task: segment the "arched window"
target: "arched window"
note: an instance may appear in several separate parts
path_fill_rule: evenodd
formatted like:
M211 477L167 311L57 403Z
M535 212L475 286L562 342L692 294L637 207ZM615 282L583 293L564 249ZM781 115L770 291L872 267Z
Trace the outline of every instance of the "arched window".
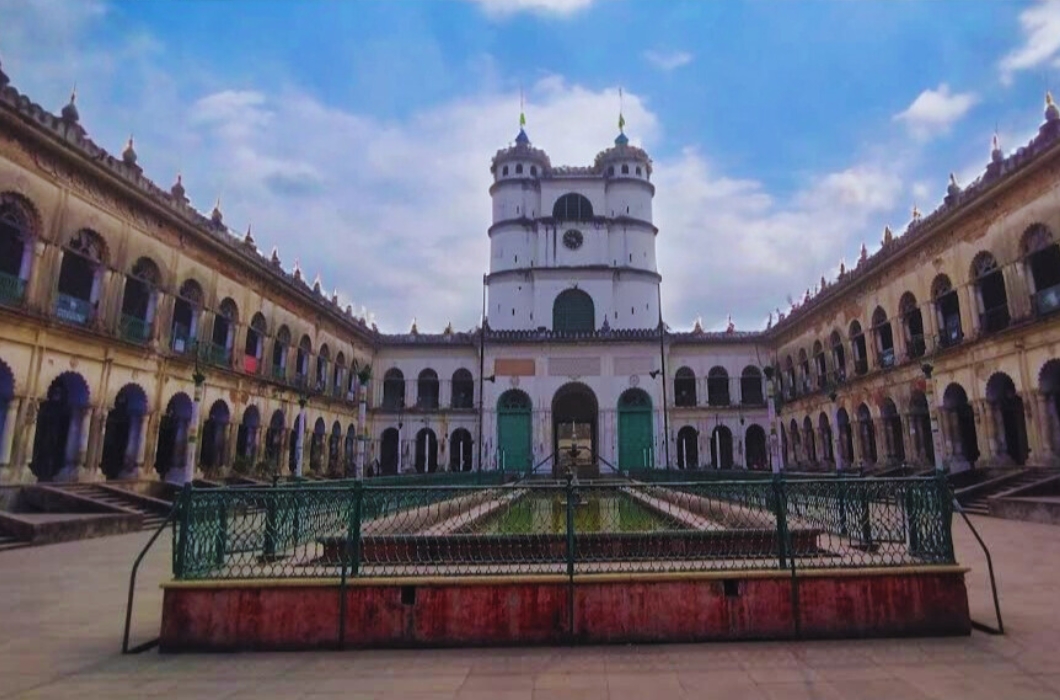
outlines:
M205 349L207 361L220 365L227 365L230 361L236 326L238 322L238 312L235 302L230 298L226 298L221 303L218 312L215 316L210 345Z
M753 470L768 470L770 466L768 453L766 447L766 434L764 429L755 423L747 427L745 435L745 442L746 464L747 468Z
M277 332L273 345L272 358L272 372L273 378L281 381L286 379L287 373L287 361L288 349L291 343L291 335L287 325L282 325Z
M451 408L458 409L472 409L474 406L474 382L471 372L466 369L462 368L455 371L452 376L451 399Z
M813 344L813 359L816 372L817 388L822 390L828 385L827 376L827 369L824 350L821 341L819 340Z
M629 165L624 163L621 167L621 173L627 176L630 172Z
M906 359L914 359L922 357L926 352L926 345L922 314L915 297L911 292L905 292L899 300L899 313L906 346Z
M784 397L790 400L794 398L796 385L794 363L791 355L787 355L784 361L783 382Z
M471 471L473 455L472 450L472 437L469 430L462 428L458 428L451 433L449 443L449 469L454 472L459 471Z
M392 368L385 373L383 383L383 395L382 408L385 410L398 410L404 408L405 385L404 374L398 368Z
M246 339L244 346L243 368L247 373L257 374L261 369L263 364L265 340L267 325L264 316L260 312L255 313L247 330Z
M584 291L575 288L565 290L558 295L553 305L553 331L557 333L592 333L595 329L595 311L592 297Z
M972 264L972 272L980 314L980 331L987 334L997 332L1007 327L1010 321L1004 277L995 258L991 253L984 251L976 255Z
M436 410L439 406L439 381L437 373L432 369L428 368L420 371L417 382L417 400L416 404L417 408L425 410Z
M161 283L161 274L156 264L148 258L142 257L137 260L126 279L122 300L122 309L119 328L122 338L137 343L143 343L150 339L157 302L156 291Z
M729 378L726 370L719 366L714 366L708 373L707 382L708 404L711 406L726 406L730 405L730 401Z
M71 238L64 252L59 277L55 313L60 320L80 325L87 325L95 316L101 292L102 274L105 263L106 247L101 237L93 231L81 230Z
M765 404L764 394L762 387L762 374L758 367L752 366L748 366L743 369L740 381L741 403L747 406L760 406Z
M509 174L509 166L505 165L502 169L502 176L508 176Z
M347 371L345 354L339 350L335 360L335 367L331 391L335 397L342 398L346 392L345 388L346 384L345 380Z
M523 172L523 165L520 163L515 166L515 173L518 174L522 174Z
M932 283L932 297L934 301L937 319L940 330L939 344L943 347L948 347L959 343L963 338L963 333L960 314L960 305L958 295L949 278L944 274L939 274Z
M23 300L32 262L32 242L35 232L34 219L30 205L17 195L3 192L0 196L0 304L16 304Z
M1043 225L1035 224L1024 232L1021 248L1025 266L1032 284L1032 292L1035 312L1039 315L1044 315L1060 309L1060 247L1055 240L1051 231Z
M811 370L808 356L804 348L800 348L799 353L799 368L800 380L799 389L800 393L809 393L811 384Z
M865 374L868 368L867 349L865 338L861 325L857 320L853 320L850 325L849 332L855 368L855 373L860 376Z
M417 472L422 473L432 473L438 470L438 443L436 435L430 428L423 428L416 434L415 453L415 460L414 465Z
M879 366L885 368L893 367L895 363L894 342L892 328L886 313L882 307L878 306L875 310L872 317L872 325Z
M178 353L187 353L192 351L194 341L197 337L198 323L204 297L201 286L194 280L190 279L184 281L178 291L178 295L174 302L173 320L171 330L171 348Z
M316 363L315 382L317 390L321 392L325 391L328 385L330 353L328 345L325 343L321 345L317 358Z
M532 165L530 168L530 174L532 177L536 177L538 173L537 172L537 167Z
M693 469L698 467L698 431L692 426L684 426L678 431L677 440L677 465L679 469Z
M835 372L836 383L840 383L846 380L846 358L845 349L842 338L838 330L834 330L830 337L830 343Z
M556 202L553 208L553 218L560 220L571 221L586 221L593 218L593 209L591 203L585 196L575 193L569 193L560 197Z
M295 381L299 384L303 384L307 383L310 369L310 359L312 351L312 343L308 335L303 335L299 343L296 354Z
M688 367L680 367L675 374L674 383L674 405L680 407L689 407L697 405L696 379L693 370Z

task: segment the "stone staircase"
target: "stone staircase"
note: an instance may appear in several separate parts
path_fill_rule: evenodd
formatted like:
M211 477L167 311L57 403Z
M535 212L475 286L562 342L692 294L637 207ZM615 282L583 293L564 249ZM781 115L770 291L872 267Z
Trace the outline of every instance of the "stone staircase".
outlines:
M143 517L142 530L153 530L158 528L169 514L171 504L154 498L140 495L133 492L124 492L118 487L108 487L93 483L67 483L53 485L65 491L109 506L122 508L140 513Z
M29 543L5 532L0 531L0 552L1 552L28 546Z
M968 514L982 515L990 515L989 498L1002 492L1030 485L1056 474L1036 469L1027 469L1019 472L1019 474L987 488L976 489L974 495L962 496L959 489L956 493L957 500Z

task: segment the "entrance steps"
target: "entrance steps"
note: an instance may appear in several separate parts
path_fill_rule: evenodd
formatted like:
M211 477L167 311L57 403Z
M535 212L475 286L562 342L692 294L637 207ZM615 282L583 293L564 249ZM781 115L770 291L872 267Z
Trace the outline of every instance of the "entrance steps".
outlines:
M954 495L963 508L967 513L979 515L991 515L990 506L990 497L1003 492L1028 486L1049 478L1056 476L1057 472L1043 469L993 470L988 468L982 470L983 474L982 481L964 488L955 489Z
M0 552L7 551L23 547L29 546L29 542L18 538L13 535L0 531Z
M172 503L164 500L123 489L119 486L106 485L97 483L65 483L52 485L65 491L97 502L109 506L137 512L142 516L142 530L153 530L158 528L169 514Z

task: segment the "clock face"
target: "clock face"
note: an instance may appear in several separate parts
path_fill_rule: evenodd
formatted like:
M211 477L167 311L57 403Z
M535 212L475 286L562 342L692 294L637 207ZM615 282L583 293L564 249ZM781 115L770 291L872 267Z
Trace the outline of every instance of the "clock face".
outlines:
M563 242L566 247L572 250L580 248L583 243L583 236L581 232L575 229L571 229L566 231L563 236Z

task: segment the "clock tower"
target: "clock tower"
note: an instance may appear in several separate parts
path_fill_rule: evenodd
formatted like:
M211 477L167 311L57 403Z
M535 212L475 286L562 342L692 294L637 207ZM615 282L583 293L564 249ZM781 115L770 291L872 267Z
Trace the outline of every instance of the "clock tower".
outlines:
M552 166L546 152L533 146L522 128L512 145L497 152L491 164L493 216L489 232L491 249L486 318L493 330L529 331L543 329L560 334L589 334L604 329L653 329L657 327L660 276L657 270L655 244L657 230L652 221L652 163L645 151L629 144L626 134L620 133L611 147L597 155L591 167Z

